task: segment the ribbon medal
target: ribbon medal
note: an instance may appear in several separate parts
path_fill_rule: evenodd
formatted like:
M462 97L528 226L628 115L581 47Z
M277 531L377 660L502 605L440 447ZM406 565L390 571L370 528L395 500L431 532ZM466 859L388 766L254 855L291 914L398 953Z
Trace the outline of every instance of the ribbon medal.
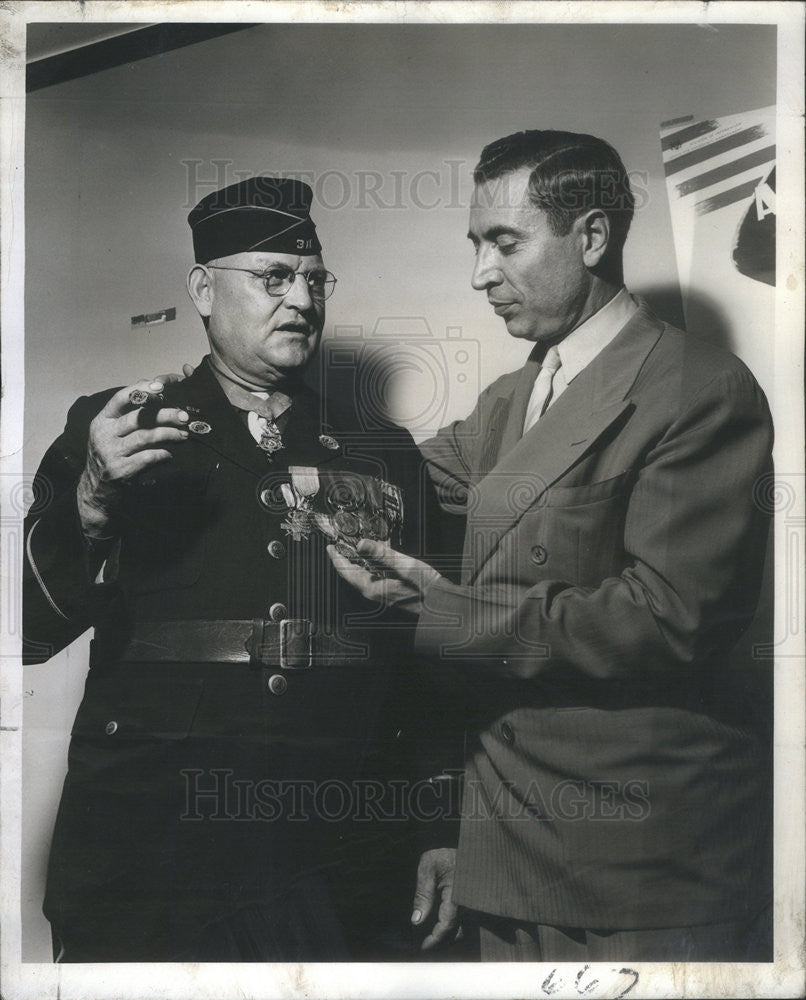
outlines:
M285 483L280 487L290 512L280 526L295 541L307 540L314 528L313 517L313 501L320 489L318 472L317 468L293 466L289 470L292 480L290 485Z

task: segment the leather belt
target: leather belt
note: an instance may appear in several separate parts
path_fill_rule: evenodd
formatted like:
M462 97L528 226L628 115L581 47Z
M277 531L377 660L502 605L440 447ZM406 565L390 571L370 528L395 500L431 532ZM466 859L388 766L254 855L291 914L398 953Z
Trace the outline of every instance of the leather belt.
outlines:
M140 622L133 625L123 646L96 635L96 653L102 655L105 649L116 661L141 662L199 662L244 663L254 667L268 667L295 670L365 661L369 660L371 647L369 632L348 631L337 634L319 631L309 619L288 619L278 622L261 619L245 620L192 620Z

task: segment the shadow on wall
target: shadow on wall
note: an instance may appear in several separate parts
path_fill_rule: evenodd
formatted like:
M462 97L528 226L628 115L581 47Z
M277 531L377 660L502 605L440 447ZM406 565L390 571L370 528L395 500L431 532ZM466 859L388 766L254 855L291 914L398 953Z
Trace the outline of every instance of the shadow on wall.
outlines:
M717 300L699 291L689 293L687 297L687 306L684 314L681 294L676 284L639 289L636 294L646 301L655 314L668 323L711 342L716 346L735 354L739 352L739 344L728 324L727 316Z

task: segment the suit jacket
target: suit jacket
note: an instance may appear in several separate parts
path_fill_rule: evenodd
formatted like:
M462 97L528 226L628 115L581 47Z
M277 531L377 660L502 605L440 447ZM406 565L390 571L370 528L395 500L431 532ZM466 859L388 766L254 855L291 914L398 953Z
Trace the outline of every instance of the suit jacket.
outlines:
M737 919L753 906L765 824L765 749L744 712L742 680L730 666L729 651L755 613L769 524L754 490L771 468L771 421L764 395L740 360L661 322L644 305L524 437L520 431L535 372L506 374L483 392L473 413L422 446L445 504L468 511L462 583L437 582L428 591L415 642L418 653L438 660L452 682L478 694L476 749L468 760L455 892L457 902L490 913L553 925L617 929L674 926Z
M287 513L278 486L289 479L289 465L316 466L321 476L351 473L383 479L400 487L404 506L402 547L421 555L428 501L419 454L408 434L391 426L366 433L355 414L334 408L306 389L296 392L283 435L285 446L269 463L204 362L189 379L170 389L173 400L211 428L171 448L173 460L152 467L128 488L121 517L120 543L107 559L106 582L91 584L74 491L85 460L88 425L114 390L79 399L70 410L65 431L46 453L37 476L38 497L26 524L24 631L28 663L45 660L91 626L96 630L85 693L72 730L69 765L52 844L45 911L71 952L90 950L95 960L162 960L176 956L212 921L252 902L276 901L296 879L324 869L341 881L341 898L382 895L374 904L389 912L394 874L382 865L411 864L394 845L402 834L401 823L364 823L362 848L351 851L350 819L360 807L355 779L410 778L407 707L395 684L411 646L411 626L365 601L332 570L319 534L296 542L281 529ZM373 632L365 660L284 672L278 664L256 669L244 663L188 662L120 662L121 650L138 624L176 621L266 618L272 605L284 604L287 618L310 618L319 629L363 629ZM302 791L304 783L332 790L327 801ZM401 874L402 897L410 893L411 867ZM396 900L402 925L407 923L406 900ZM287 690L269 686L273 675L283 675ZM281 782L301 798L281 796Z

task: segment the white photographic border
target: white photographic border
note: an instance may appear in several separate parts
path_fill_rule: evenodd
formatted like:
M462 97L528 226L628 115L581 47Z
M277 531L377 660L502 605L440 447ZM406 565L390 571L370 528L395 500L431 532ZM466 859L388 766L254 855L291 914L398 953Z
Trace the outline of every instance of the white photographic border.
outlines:
M2 601L9 602L9 586L20 579L20 550L11 543L15 482L22 481L25 239L24 235L25 35L27 22L273 22L476 23L753 23L778 25L777 138L777 289L774 345L776 390L771 401L776 429L776 468L791 494L785 515L775 518L776 592L775 635L788 637L777 648L775 664L775 963L625 963L640 976L628 995L637 998L795 997L806 993L804 974L804 620L804 555L806 483L804 468L803 332L804 328L803 3L779 2L540 2L307 2L240 0L148 0L79 2L0 3L0 188L3 399L0 435L2 467ZM2 904L0 994L8 1000L59 998L234 998L413 998L616 997L630 985L617 963L580 968L558 963L531 965L465 963L249 965L135 964L64 965L21 963L20 895L22 675L18 637L3 634L0 692L0 826Z

